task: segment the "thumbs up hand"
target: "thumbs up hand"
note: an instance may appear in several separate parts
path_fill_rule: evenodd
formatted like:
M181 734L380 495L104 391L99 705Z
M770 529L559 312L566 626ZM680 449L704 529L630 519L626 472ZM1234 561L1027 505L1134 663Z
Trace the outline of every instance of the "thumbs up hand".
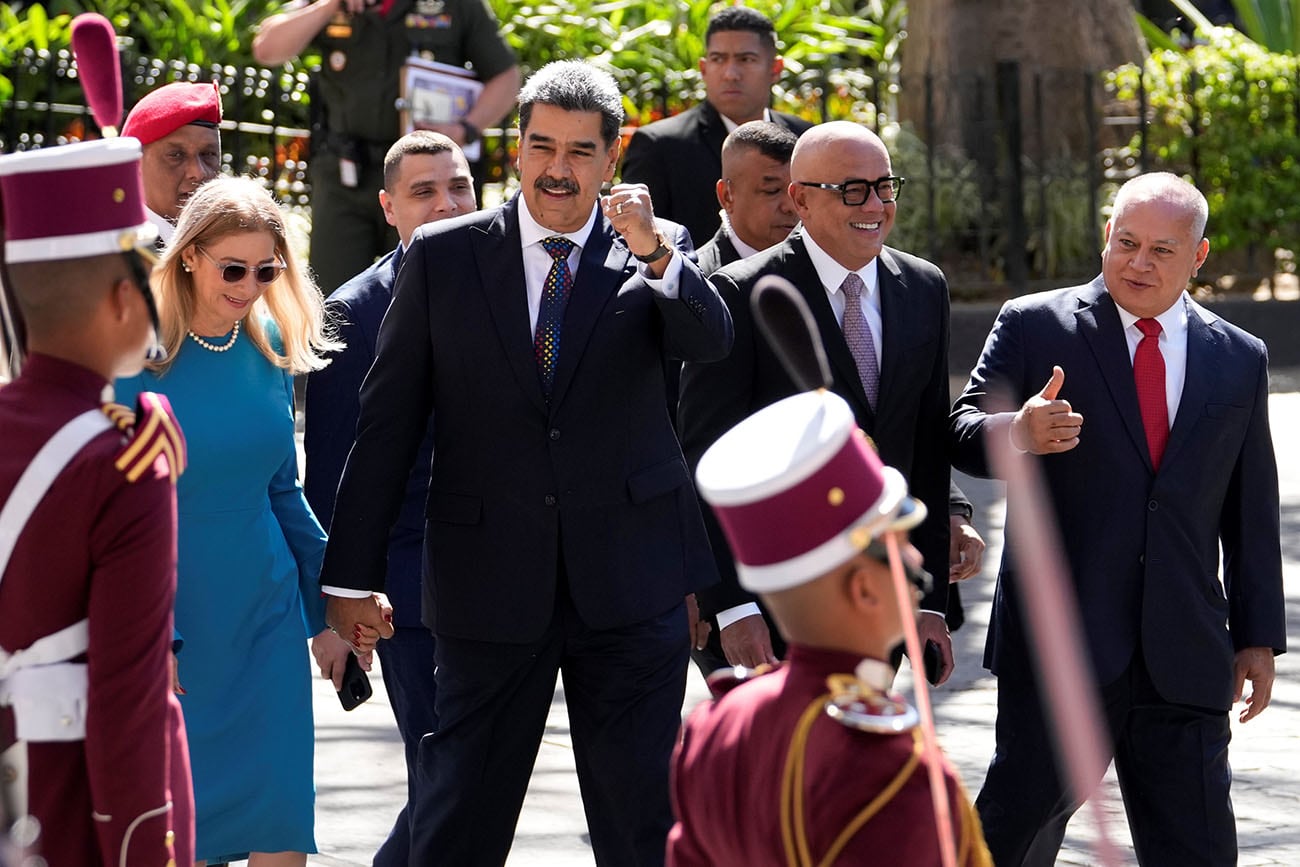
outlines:
M1039 455L1069 451L1078 445L1083 418L1080 414L1073 412L1069 400L1057 399L1066 378L1061 366L1054 366L1051 377L1038 394L1028 399L1016 414L1010 430L1011 444L1018 449Z

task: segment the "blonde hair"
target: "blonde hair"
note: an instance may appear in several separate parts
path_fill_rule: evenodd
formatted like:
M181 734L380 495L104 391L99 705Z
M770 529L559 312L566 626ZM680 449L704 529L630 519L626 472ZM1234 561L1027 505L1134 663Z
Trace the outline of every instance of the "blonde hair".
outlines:
M149 367L164 373L175 360L178 350L191 326L195 310L194 276L185 270L182 253L192 246L204 247L232 234L268 232L274 237L275 254L287 268L268 286L242 324L243 334L275 365L297 375L325 367L329 360L323 354L343 348L325 318L323 300L308 272L299 265L287 240L282 210L261 183L253 178L221 176L204 183L183 207L175 234L153 271L165 358ZM278 332L277 347L266 329L268 318Z

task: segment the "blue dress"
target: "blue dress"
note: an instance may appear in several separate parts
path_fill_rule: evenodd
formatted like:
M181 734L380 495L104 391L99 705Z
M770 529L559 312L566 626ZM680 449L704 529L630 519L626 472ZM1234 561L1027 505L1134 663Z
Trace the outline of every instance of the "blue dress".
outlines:
M133 406L137 391L150 390L167 394L184 431L190 463L178 484L178 581L175 623L184 645L178 656L183 708L193 771L196 821L196 860L237 860L250 851L314 851L313 725L307 638L324 628L323 606L317 581L326 536L306 503L298 480L291 376L269 362L243 333L228 352L214 353L186 338L172 367L162 376L149 373L117 382L117 401Z

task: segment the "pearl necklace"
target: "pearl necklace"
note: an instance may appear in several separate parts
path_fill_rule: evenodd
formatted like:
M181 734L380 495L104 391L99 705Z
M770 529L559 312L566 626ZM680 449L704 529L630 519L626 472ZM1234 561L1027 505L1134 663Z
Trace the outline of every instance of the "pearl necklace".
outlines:
M234 325L231 335L226 344L218 346L208 342L194 333L192 330L188 331L188 336L201 347L211 352L220 353L230 350L235 344L238 338L240 331L240 322L237 320Z

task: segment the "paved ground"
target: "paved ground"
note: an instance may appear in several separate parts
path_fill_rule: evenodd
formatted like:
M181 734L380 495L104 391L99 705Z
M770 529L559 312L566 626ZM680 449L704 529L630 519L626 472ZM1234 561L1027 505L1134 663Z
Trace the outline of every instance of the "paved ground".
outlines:
M1300 864L1300 652L1300 453L1285 446L1300 422L1300 377L1287 371L1277 378L1272 404L1272 420L1282 479L1283 552L1286 562L1289 641L1295 652L1279 657L1278 680L1270 710L1246 726L1235 724L1231 754L1242 866ZM384 696L377 683L375 698L352 713L342 713L331 689L318 681L316 692L317 731L318 841L322 854L311 859L316 865L367 865L405 797L400 743ZM999 555L1003 509L1000 489L993 483L961 478L961 485L978 504L977 523L991 544L984 575L964 584L969 622L954 638L960 666L948 685L934 695L941 742L973 793L979 786L992 748L996 682L980 667L993 575ZM508 865L551 867L593 864L578 793L562 692L557 693ZM1094 864L1088 845L1097 831L1086 809L1074 819L1058 864L1078 865ZM1112 772L1101 797L1112 837L1128 852L1130 842ZM692 669L685 711L706 696L702 682Z

